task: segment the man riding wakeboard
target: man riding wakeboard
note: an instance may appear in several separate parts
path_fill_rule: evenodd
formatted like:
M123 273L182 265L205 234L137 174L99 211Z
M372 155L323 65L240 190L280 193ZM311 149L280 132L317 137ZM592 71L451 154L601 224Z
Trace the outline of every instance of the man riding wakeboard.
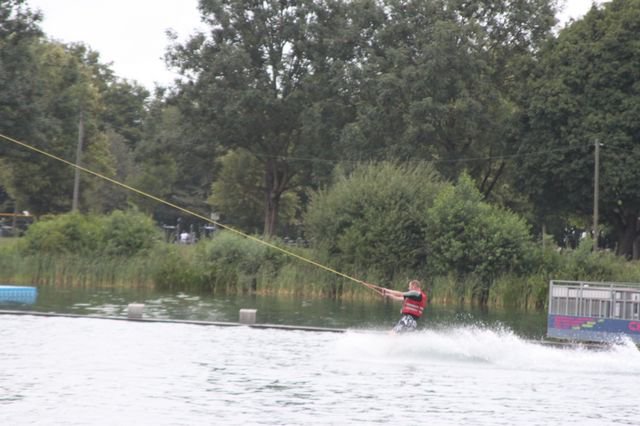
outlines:
M417 320L422 316L427 300L427 296L425 292L421 290L421 283L417 280L411 280L408 287L408 291L404 292L384 288L382 292L383 296L391 298L395 300L403 300L401 312L402 316L398 322L394 327L392 331L396 333L415 331L417 327Z

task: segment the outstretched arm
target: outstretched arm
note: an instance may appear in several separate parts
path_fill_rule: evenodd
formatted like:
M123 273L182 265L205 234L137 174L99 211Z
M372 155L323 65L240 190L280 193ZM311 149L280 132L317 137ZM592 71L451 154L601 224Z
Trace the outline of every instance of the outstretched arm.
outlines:
M391 299L398 300L403 300L404 298L403 292L398 291L385 288L383 290L383 296L393 298Z

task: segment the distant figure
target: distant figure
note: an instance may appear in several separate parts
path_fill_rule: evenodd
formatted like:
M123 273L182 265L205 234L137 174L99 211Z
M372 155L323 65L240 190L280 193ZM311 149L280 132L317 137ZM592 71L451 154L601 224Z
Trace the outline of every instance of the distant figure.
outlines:
M421 290L421 283L417 280L410 280L407 292L402 292L385 288L383 292L384 297L388 296L393 299L403 301L401 312L402 316L398 322L391 331L397 333L415 331L417 327L417 320L422 316L427 300L427 296L425 292Z
M180 235L180 243L183 244L188 244L189 242L189 233L185 231L183 231Z

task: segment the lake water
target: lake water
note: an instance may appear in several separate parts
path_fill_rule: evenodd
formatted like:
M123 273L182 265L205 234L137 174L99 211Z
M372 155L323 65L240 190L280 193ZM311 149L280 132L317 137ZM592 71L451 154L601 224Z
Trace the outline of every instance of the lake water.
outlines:
M255 307L272 323L283 315L282 323L325 326L354 327L345 333L330 333L163 323L147 323L94 319L0 315L0 425L218 425L291 425L402 424L461 425L640 425L640 351L629 342L601 351L580 348L562 349L535 344L494 315L433 309L422 330L412 335L393 336L384 332L397 317L397 305L363 303L357 304L286 300L269 309L263 298L210 299L191 295L138 295L147 306L148 316L237 321L237 307ZM45 291L37 310L46 310L66 299L68 312L118 315L124 313L131 294L77 293L48 299ZM369 321L366 327L356 327L359 318ZM535 322L532 316L523 323Z
M32 305L16 306L0 305L0 309L14 309L86 315L115 316L126 317L128 303L145 303L144 316L148 318L232 322L238 322L240 308L257 309L257 322L263 323L322 327L389 330L399 318L400 303L391 300L355 301L339 301L327 299L245 295L231 296L215 296L189 294L181 292L163 292L141 289L95 289L42 287L38 289L37 302ZM533 339L542 338L546 332L546 313L502 310L486 310L428 305L422 326L431 328L455 325L480 325L494 328L507 327L520 336Z

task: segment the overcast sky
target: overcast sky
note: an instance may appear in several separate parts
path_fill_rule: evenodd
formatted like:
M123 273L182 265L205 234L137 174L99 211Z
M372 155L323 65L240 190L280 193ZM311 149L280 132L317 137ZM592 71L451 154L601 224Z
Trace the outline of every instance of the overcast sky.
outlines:
M112 63L112 68L119 77L137 81L152 91L156 83L162 86L171 84L176 75L168 70L162 58L169 43L165 33L167 29L173 29L178 35L180 40L184 40L198 28L202 28L197 9L197 0L27 0L32 8L41 10L44 15L42 28L49 37L64 42L83 42L99 53L104 63ZM565 23L569 18L578 19L590 8L593 0L566 0L565 9L559 19ZM607 0L596 0L600 3Z

